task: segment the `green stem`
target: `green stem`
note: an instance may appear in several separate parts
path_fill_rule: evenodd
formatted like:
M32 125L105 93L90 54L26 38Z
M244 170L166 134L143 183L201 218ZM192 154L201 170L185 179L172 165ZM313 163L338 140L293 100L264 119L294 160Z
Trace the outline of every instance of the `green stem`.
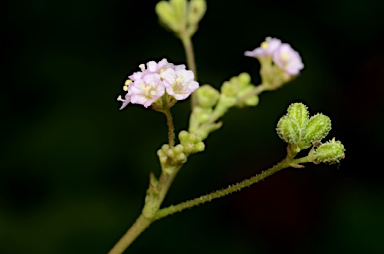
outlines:
M150 225L153 220L151 220L147 218L141 214L135 222L123 236L108 253L109 254L119 254L123 253L132 242Z
M232 193L239 191L244 188L252 185L285 168L290 167L293 161L293 157L287 156L286 158L276 165L269 169L261 173L243 181L235 184L223 189L215 191L209 194L181 203L177 205L171 206L158 210L154 219L158 220L174 213L183 211L184 209L191 208L198 205L208 202L212 201L214 199L220 198Z
M180 38L182 42L186 55L188 69L194 72L195 80L197 80L197 73L195 61L194 52L192 43L191 38L192 37L185 32L184 32L180 34ZM197 100L196 93L192 93L191 98L191 108L193 109L197 104Z
M144 207L140 216L124 235L120 239L110 251L108 254L122 254L130 245L145 229L149 227L151 223L155 220L155 216L161 205L172 183L181 167L175 169L174 173L169 175L164 172L163 171L161 175L158 183L155 189L151 184L147 191L147 198L150 198L150 200L146 200ZM151 193L156 193L155 195L151 195Z
M186 55L188 69L193 71L195 76L195 80L197 80L197 74L195 61L194 54L193 46L192 44L191 37L187 35L182 35L181 38L182 44L183 44Z
M310 160L310 156L305 156L307 157L297 158L299 159L294 159L293 162L295 164L300 164L304 163L313 162Z

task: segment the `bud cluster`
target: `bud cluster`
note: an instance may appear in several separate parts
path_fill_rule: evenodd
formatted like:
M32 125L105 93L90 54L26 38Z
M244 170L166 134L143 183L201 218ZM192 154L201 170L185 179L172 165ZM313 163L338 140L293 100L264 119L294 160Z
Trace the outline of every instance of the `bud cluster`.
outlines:
M331 129L331 121L329 117L320 113L310 117L307 107L301 103L294 103L289 106L287 112L288 113L279 119L276 130L279 136L283 141L289 144L292 149L295 149L296 154L303 149L307 149L313 146L313 147L308 156L308 160L317 164L322 162L329 163L335 163L346 156L344 155L345 149L341 142L334 139L322 144L321 140L326 137Z
M292 144L296 144L302 149L310 147L313 143L317 141L321 141L329 132L331 128L331 121L329 117L319 113L309 118L309 113L307 108L304 104L300 103L294 103L289 106L286 115L280 118L277 125L277 132L280 138L287 143Z
M190 37L196 32L198 28L198 24L204 15L206 11L206 0L192 0L188 2L187 0L171 0L169 1L160 1L156 6L156 12L158 16L161 23L166 27L181 37L183 33Z
M255 106L258 104L259 100L257 95L252 95L252 90L256 87L250 83L251 79L249 73L242 73L238 76L232 77L229 81L225 81L221 87L221 93L211 86L209 85L202 85L196 92L197 104L193 109L190 120L190 125L189 132L196 133L204 139L213 131L214 131L221 127L222 123L216 121L221 117L232 107L237 106L235 107Z
M187 162L187 157L191 154L199 152L204 151L205 145L197 134L186 132L188 131L180 131L179 136L180 144L176 145L177 146L172 147L167 144L165 144L158 150L157 154L159 158L161 166L162 166L162 170L169 174L173 173L176 168L183 164Z

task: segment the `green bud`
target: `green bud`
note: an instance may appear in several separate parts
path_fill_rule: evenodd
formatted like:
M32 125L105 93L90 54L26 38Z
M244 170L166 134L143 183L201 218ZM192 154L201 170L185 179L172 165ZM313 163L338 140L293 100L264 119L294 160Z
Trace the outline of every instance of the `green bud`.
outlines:
M343 145L340 141L335 141L334 137L332 140L325 143L321 145L315 150L314 155L313 153L315 159L314 163L318 164L319 163L327 163L331 164L338 163L340 160L345 158L345 149Z
M234 81L232 77L230 81L225 81L221 87L221 94L224 95L228 97L236 97L237 91L238 90L234 88L236 87L231 83Z
M301 131L295 119L289 116L285 115L286 116L281 117L277 125L276 129L279 136L284 142L291 144L296 144L300 141Z
M188 155L189 154L193 153L194 149L194 143L188 142L189 143L185 143L185 151Z
M201 86L196 92L198 103L201 107L208 108L212 108L217 102L219 98L220 94L216 89L211 86L206 84L206 85Z
M295 119L299 127L299 128L303 130L306 126L309 120L309 113L307 108L304 104L300 103L294 103L289 106L287 111L287 115Z
M159 19L166 27L175 32L179 31L179 24L178 19L177 19L172 5L167 1L161 1L156 4L155 10L159 18Z
M190 126L194 126L198 127L199 125L204 123L208 121L208 120L211 116L212 110L211 108L204 108L197 106L195 107L194 107L190 121Z
M188 155L194 153L203 151L205 146L204 145L200 136L194 133L189 133L186 131L181 131L179 134L179 136L180 142L183 148L183 152Z
M183 130L179 133L178 137L181 143L185 142L188 138L189 134L187 131Z
M176 18L179 23L179 26L184 26L185 28L185 23L187 15L187 0L170 0L170 3L173 8L175 15Z
M228 97L224 95L220 96L219 102L216 108L216 110L220 111L221 116L222 115L230 108L236 105L237 99L232 97Z
M185 147L181 144L179 144L174 147L170 147L170 146L166 144L162 146L162 148L158 150L157 154L159 158L162 168L167 174L171 174L175 168L175 166L185 163L187 161L187 157L185 153L184 154Z
M163 165L167 162L168 158L167 154L161 149L160 148L157 152L157 154L159 158L161 164Z
M195 152L201 152L205 150L205 144L202 142L198 142L197 144L196 142L195 148Z
M244 72L242 73L238 76L238 78L240 82L240 83L245 84L250 84L251 78L249 74Z
M303 141L309 144L310 144L316 141L319 141L326 137L331 129L331 121L329 117L320 113L318 113L310 118L306 127L304 136Z
M185 154L184 153L180 153L182 154L178 154L175 158L175 162L176 161L181 164L183 164L187 162L187 158Z
M254 106L258 105L259 101L259 97L255 95L254 95L250 97L249 97L242 102L243 105L246 106Z
M175 153L175 154L179 154L183 152L184 151L184 147L180 144L176 145L173 149Z
M239 99L236 105L238 107L252 106L256 106L258 104L259 100L258 96L257 95L253 95L253 96L248 97L245 99L241 100ZM248 83L249 84L243 85L238 94L237 98L241 98L252 91L254 88L254 86L253 85Z
M197 25L204 15L206 11L206 1L204 0L192 0L189 2L188 9L188 24L191 25Z

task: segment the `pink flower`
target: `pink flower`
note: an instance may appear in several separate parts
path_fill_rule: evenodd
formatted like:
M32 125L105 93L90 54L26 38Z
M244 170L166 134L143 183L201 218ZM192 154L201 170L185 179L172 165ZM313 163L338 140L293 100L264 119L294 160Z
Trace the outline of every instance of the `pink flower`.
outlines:
M286 75L290 76L299 74L300 70L304 68L300 55L296 51L292 49L290 45L286 43L282 43L279 39L275 38L267 37L265 41L261 45L261 46L257 48L252 51L246 51L244 56L248 56L258 58L259 60L263 59L267 57L272 57L273 63L279 67L280 69L284 71ZM270 65L270 62L260 61L261 63L266 65Z
M199 86L198 82L194 81L194 73L189 70L185 70L185 65L179 65L173 69L169 68L161 73L161 77L164 79L164 83L167 93L172 96L178 100L183 100L187 98L190 94L196 90Z
M257 48L252 51L247 51L244 53L245 55L246 56L258 58L263 57L270 56L279 48L281 44L281 40L275 38L267 37L265 41L261 43L260 47Z
M128 95L129 93L131 103L136 104L141 104L145 107L149 106L163 95L165 91L164 83L160 79L160 75L156 73L150 73L145 75L144 75L142 79L139 79L133 82L128 88Z
M124 100L120 95L117 100L123 102L121 109L125 108L129 103L137 104L141 104L146 107L150 106L157 100L164 95L166 90L168 94L172 96L177 100L184 100L194 91L199 87L199 84L195 81L193 72L186 69L185 65L176 65L169 63L164 59L159 62L150 61L145 65L141 63L139 67L141 71L136 72L129 76L129 78L126 82L124 88L127 93Z
M294 50L292 48L289 44L284 43L274 52L273 57L273 61L277 66L278 64L279 68L283 70L290 75L297 75L304 66L301 59L300 55Z

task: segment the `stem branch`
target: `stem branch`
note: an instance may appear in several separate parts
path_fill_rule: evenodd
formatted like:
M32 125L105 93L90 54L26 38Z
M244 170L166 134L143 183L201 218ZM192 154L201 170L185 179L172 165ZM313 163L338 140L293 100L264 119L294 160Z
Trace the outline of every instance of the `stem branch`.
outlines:
M157 220L163 218L167 216L183 210L189 208L208 202L212 201L214 199L220 198L232 193L239 191L244 188L252 185L258 182L279 171L284 168L290 167L293 158L287 156L284 160L267 170L250 178L238 183L231 185L226 188L212 192L212 193L187 201L174 206L171 206L158 210L154 219Z

